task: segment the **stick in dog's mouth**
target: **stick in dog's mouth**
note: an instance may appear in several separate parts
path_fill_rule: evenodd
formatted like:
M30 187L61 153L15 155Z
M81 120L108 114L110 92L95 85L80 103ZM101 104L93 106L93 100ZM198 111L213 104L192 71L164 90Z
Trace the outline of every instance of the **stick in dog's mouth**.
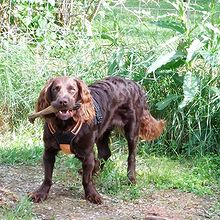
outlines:
M42 117L46 115L59 112L59 110L58 110L54 107L51 105L46 108L38 112L32 114L28 116L28 118L30 122L30 123L34 123L35 119L39 117ZM80 108L81 104L80 103L76 103L73 107L72 110L76 110Z

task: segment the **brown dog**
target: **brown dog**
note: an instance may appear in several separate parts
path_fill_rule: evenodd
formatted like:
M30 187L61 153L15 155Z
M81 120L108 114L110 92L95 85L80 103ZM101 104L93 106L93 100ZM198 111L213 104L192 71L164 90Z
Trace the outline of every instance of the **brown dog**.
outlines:
M41 115L45 118L44 133L43 139L45 146L43 159L45 176L42 185L34 192L30 194L33 201L38 202L45 200L47 198L52 182L52 175L56 154L61 150L73 154L82 161L82 170L83 168L82 182L84 187L86 199L93 203L101 204L101 197L97 191L92 181L92 175L96 168L103 165L94 159L93 146L96 143L98 150L98 157L99 161L105 161L110 157L111 153L109 146L109 137L111 132L115 127L119 127L123 128L125 137L127 139L129 152L128 161L128 178L131 183L135 183L136 179L135 167L136 145L139 136L146 140L152 140L158 137L162 133L164 126L164 120L156 121L147 109L144 92L135 82L117 77L110 77L95 83L87 87L81 80L71 77L64 76L51 79L42 90L38 99L36 110L37 112L44 111L44 109L54 109Z

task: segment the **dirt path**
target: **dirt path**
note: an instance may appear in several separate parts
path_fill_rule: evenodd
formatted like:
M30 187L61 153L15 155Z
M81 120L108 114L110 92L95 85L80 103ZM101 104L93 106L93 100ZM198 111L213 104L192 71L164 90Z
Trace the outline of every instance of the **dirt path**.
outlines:
M157 191L150 194L146 195L140 199L128 202L111 197L107 195L102 195L105 203L101 205L93 205L83 199L83 190L74 190L61 183L55 183L52 188L48 200L40 204L34 204L34 212L37 218L41 220L51 219L64 220L70 220L97 219L95 220L120 219L126 220L135 219L157 220L170 219L176 220L189 219L211 219L215 220L220 219L220 215L212 213L209 211L211 207L216 202L217 198L202 198L189 193L180 192L176 190ZM13 166L0 166L0 201L4 202L15 202L17 196L18 199L39 186L43 176L41 167Z

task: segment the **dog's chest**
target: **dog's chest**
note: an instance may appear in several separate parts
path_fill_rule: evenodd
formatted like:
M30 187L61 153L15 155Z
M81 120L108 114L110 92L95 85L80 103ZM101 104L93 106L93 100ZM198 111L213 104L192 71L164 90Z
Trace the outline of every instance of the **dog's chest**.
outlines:
M73 147L72 143L76 136L75 134L70 131L60 132L61 131L57 131L53 134L59 146L61 151L66 154L70 154L75 153L74 151L74 147Z

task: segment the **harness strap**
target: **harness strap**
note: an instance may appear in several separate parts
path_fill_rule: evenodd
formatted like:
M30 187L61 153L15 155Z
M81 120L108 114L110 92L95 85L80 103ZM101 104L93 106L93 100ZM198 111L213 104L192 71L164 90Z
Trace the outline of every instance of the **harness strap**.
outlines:
M70 131L72 134L77 135L81 128L83 123L82 121L78 121L75 126L71 129L67 130ZM48 123L47 122L48 128L52 135L53 134L54 135L56 131L54 127L51 122L49 122Z
M49 131L52 133L50 134L54 134L55 132L55 130L51 122L50 122L48 123L47 123Z
M83 123L80 119L79 121L77 121L76 125L70 130L72 134L73 133L75 135L77 135L81 128Z
M95 124L100 124L101 123L103 118L102 114L101 109L97 101L93 98L93 102L96 114L95 119Z

